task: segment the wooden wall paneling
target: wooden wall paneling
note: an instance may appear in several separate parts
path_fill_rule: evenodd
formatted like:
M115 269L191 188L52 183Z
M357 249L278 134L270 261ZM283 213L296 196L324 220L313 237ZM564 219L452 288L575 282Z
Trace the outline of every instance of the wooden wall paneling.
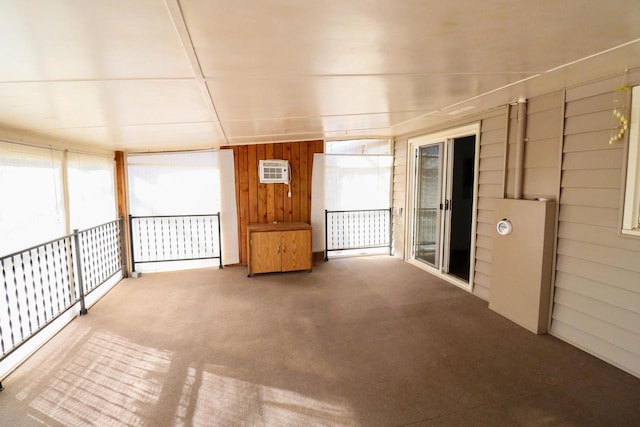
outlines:
M301 143L299 156L300 162L299 189L300 211L300 221L306 222L310 222L310 205L309 190L307 184L311 175L308 169L308 143Z
M126 165L124 152L116 150L114 159L115 161L116 187L117 211L118 217L123 217L123 230L125 242L127 242L124 249L129 265L126 266L127 271L132 271L133 267L130 263L131 257L131 251L129 233L130 233L129 226L128 215L129 211L128 206L126 189L127 185L126 176Z
M286 193L284 196L284 203L283 222L293 222L293 193L290 198ZM282 145L282 157L284 160L288 160L291 168L291 184L288 188L288 190L292 190L293 186L293 166L291 158L291 142L287 142Z
M307 183L308 204L309 208L309 217L308 221L310 224L311 218L311 206L312 184L313 168L314 158L314 154L317 152L319 143L322 143L322 141L315 141L315 143L310 143L308 148L307 157L308 176Z
M240 251L241 263L246 263L247 257L246 236L246 232L249 221L249 184L248 161L248 146L240 146L238 150L239 152L239 171L238 169L240 192L239 218L240 228L240 240L239 245Z
M240 195L240 172L239 174L240 166L239 150L240 152L239 146L227 147L233 150L234 160L234 183L236 195L237 223L237 235L239 240L241 237L242 224L240 220L240 206L241 202ZM239 256L241 261L241 256L242 252L240 247Z
M118 216L127 217L128 210L127 207L126 190L125 167L124 152L120 151L116 151L114 161L115 159L116 185L117 209Z
M249 194L249 200L257 200L258 186L258 171L257 167L258 163L257 156L257 145L247 145L248 157L247 162L248 172ZM249 217L248 223L257 223L259 219L258 210L258 203L249 203L248 207Z
M267 184L260 183L258 182L257 198L258 212L258 223L267 223ZM258 162L266 159L266 144L258 144L257 147L257 159L258 161L255 166L256 171L259 163Z
M273 200L274 217L272 221L283 222L284 220L284 201L283 197L286 197L286 184L274 184L274 202ZM273 159L283 159L283 144L279 143L277 144L273 144Z
M299 221L310 222L313 157L316 152L322 153L324 146L323 141L310 141L308 142L294 142L237 146L227 147L234 150L234 161L236 180L236 191L238 210L238 236L240 249L240 262L245 264L247 260L246 233L247 226L252 223L293 222ZM292 197L287 197L287 184L260 184L258 174L258 162L263 159L283 159L289 161L292 175L291 189Z
M277 186L279 187L284 184L277 184L273 183L271 184L266 184L266 212L267 222L271 223L275 221L276 216L275 209L275 190ZM267 144L265 148L265 155L266 159L275 159L274 154L274 144Z
M296 222L301 221L300 210L300 187L299 183L300 175L300 143L291 143L291 161L290 161L292 172L292 182L291 186L292 190L292 216L291 221Z

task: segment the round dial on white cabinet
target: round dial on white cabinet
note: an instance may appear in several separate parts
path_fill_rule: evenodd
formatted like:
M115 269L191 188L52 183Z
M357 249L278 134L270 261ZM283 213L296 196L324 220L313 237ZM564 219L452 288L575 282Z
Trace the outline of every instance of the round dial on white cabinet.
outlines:
M498 222L496 228L499 235L507 235L511 233L513 229L511 222L507 219L506 218Z

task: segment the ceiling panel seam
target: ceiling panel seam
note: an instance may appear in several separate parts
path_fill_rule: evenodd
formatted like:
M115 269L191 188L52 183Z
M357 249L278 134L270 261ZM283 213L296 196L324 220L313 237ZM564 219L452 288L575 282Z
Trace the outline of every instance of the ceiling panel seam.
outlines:
M180 5L179 0L165 0L165 3L175 29L183 47L186 55L190 62L195 75L195 79L199 87L206 102L207 106L220 129L227 145L229 142L226 132L221 122L210 91L204 77L199 59L192 40Z

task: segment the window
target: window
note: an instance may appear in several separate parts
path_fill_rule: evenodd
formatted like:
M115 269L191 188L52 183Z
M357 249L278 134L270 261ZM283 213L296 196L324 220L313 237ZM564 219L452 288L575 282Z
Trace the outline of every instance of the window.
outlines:
M0 198L3 202L0 211L0 257L62 236L66 232L63 180L63 155L61 151L4 142L0 141Z
M234 159L232 150L213 151L131 154L127 156L130 211L133 216L192 215L212 214L220 211L220 218L223 261L227 264L239 263L239 253L237 235L237 217L235 193ZM154 270L148 264L147 271Z
M391 141L388 139L358 139L356 140L348 140L326 141L325 144L325 153L329 154L369 155L391 155Z
M631 112L627 167L626 191L625 196L623 222L623 233L627 234L640 236L640 86L633 87L632 98L632 107Z
M220 174L218 168L218 153L211 151L187 152L140 154L128 154L128 162L130 205L131 214L135 216L154 215L181 215L212 214L220 211Z
M381 212L390 208L393 161L393 156L389 155L391 146L389 140L372 140L335 141L326 143L327 154L317 154L314 163L312 198L312 224L314 232L314 251L325 250L324 244L326 240L333 256L387 252L388 248L380 245L388 235L391 219L387 212ZM325 209L329 211L327 219L328 227L325 234Z
M393 160L392 156L360 155L325 155L325 208L331 210L378 209L389 209L390 203L391 180Z
M75 229L84 229L102 224L116 219L116 210L114 176L114 162L111 156L65 152L61 150L0 141L0 199L4 201L0 210L0 257L61 237ZM63 176L66 168L67 178Z
M374 209L384 209L390 207L391 180L393 161L391 154L391 144L389 139L358 139L351 140L325 141L325 148L324 172L325 188L325 208L331 210Z
M71 229L84 229L115 220L116 214L114 162L112 157L75 153L70 152L67 156L67 163L69 194L69 203L70 225Z

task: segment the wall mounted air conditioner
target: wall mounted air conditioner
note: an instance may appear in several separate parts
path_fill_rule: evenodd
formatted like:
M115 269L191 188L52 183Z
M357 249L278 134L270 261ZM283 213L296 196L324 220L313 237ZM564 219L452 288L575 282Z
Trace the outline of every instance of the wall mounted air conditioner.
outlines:
M259 177L260 183L290 183L290 170L288 160L259 160Z

